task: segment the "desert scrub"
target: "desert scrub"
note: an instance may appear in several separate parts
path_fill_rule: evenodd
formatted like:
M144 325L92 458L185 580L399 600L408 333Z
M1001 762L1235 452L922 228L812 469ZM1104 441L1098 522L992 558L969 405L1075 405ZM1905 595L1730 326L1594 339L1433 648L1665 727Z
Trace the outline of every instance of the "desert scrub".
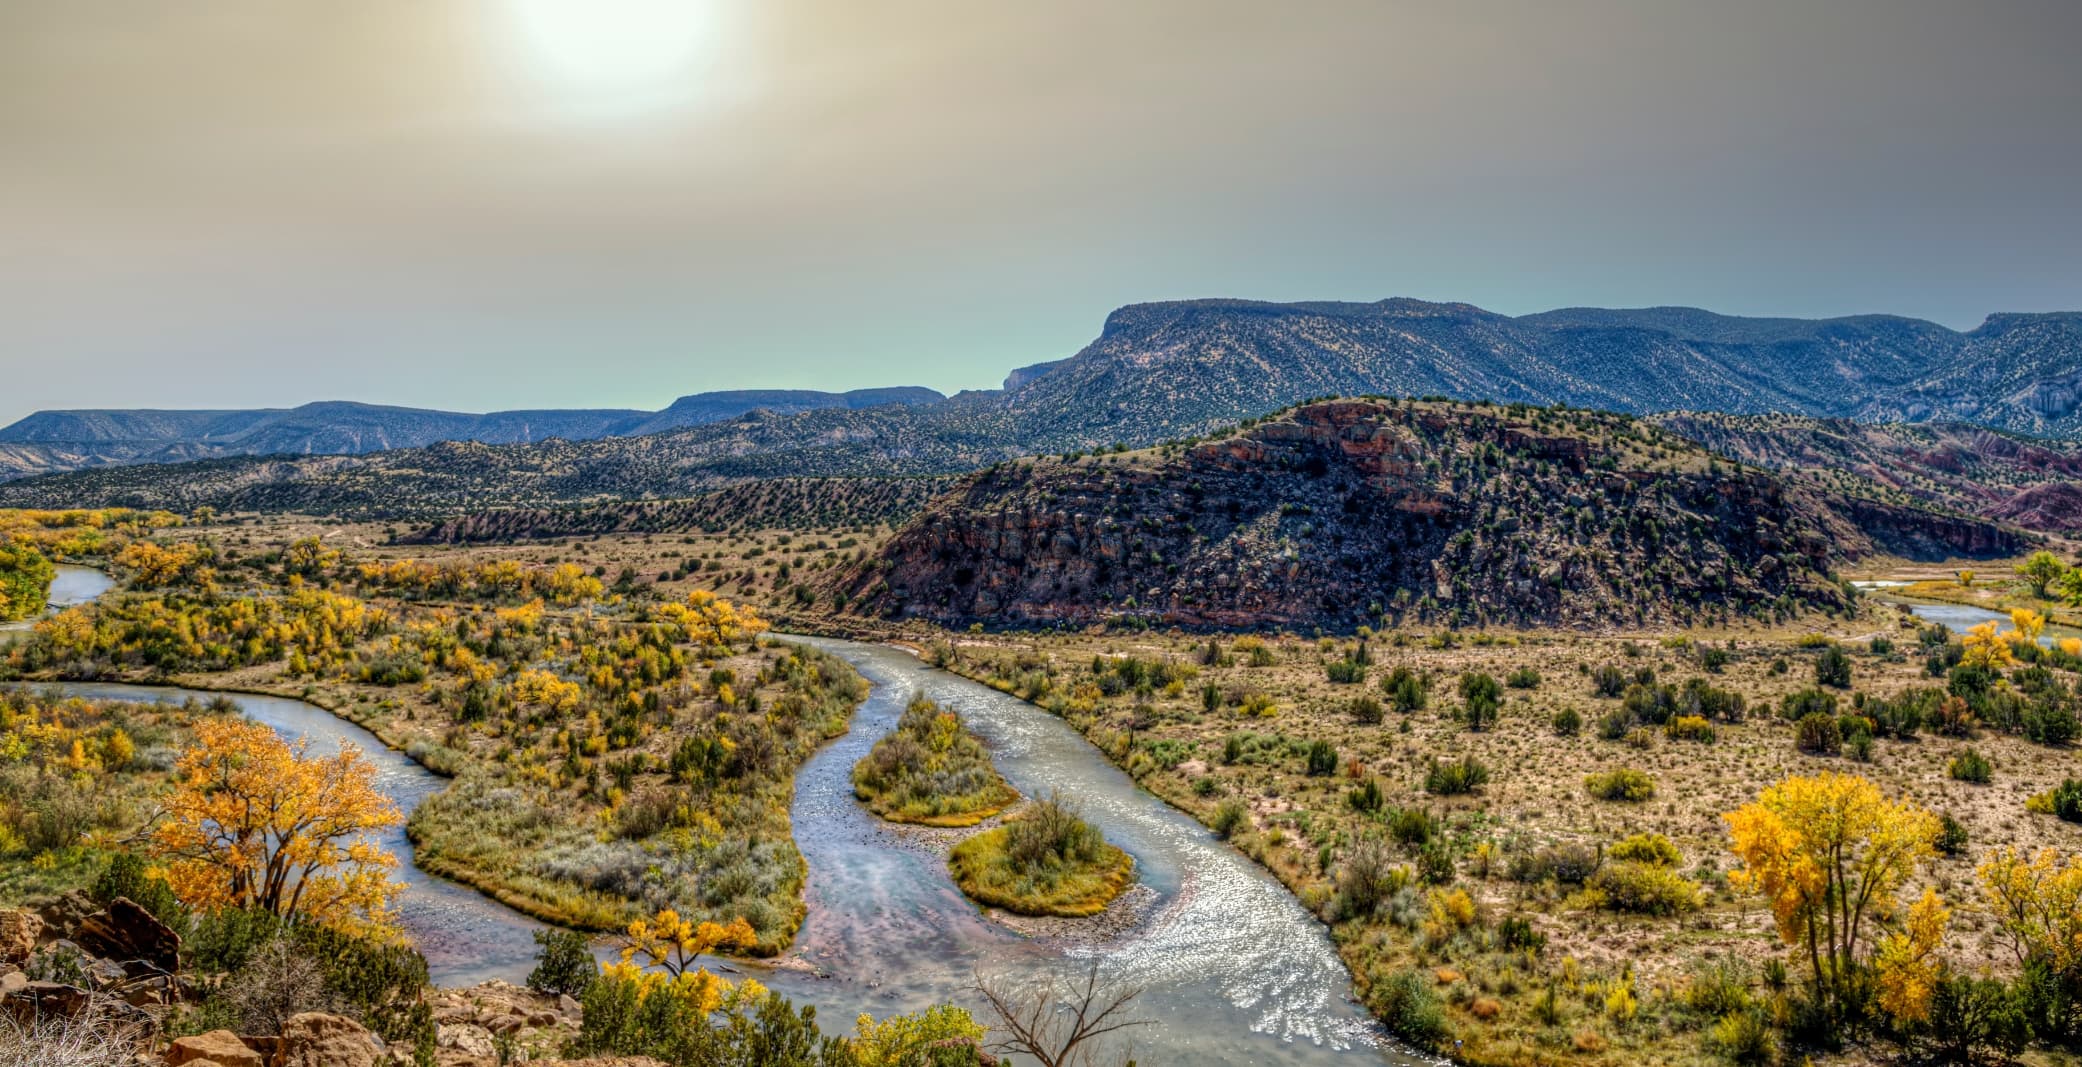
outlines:
M1655 791L1653 780L1644 772L1637 769L1623 767L1606 772L1587 775L1584 781L1587 789L1594 798L1610 801L1639 802L1652 798Z
M948 864L958 887L979 903L1026 915L1087 916L1096 914L1134 881L1134 859L1106 841L1096 827L1082 819L1078 811L1052 794L998 827L971 837L954 846Z
M1000 812L1019 797L997 772L985 747L968 729L958 714L921 697L909 705L893 731L882 739L853 767L852 778L855 794L872 812L889 821L948 827L971 826Z

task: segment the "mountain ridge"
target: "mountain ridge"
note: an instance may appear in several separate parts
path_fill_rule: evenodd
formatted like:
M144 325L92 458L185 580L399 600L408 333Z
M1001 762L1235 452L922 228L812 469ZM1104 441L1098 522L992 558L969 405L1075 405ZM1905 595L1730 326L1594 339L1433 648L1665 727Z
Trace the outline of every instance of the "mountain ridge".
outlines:
M1649 414L1674 410L1858 420L1939 418L1970 407L2001 431L2045 435L2082 430L2082 313L2004 314L1967 333L1909 317L1870 315L1817 320L1744 318L1684 307L1633 309L1568 308L1513 318L1470 305L1396 298L1372 303L1197 300L1132 304L1109 313L1098 338L1070 357L1015 369L1003 389L908 394L919 403L791 408L786 403L638 436L376 452L346 458L274 455L141 473L114 466L0 486L0 503L66 501L282 508L423 516L439 512L604 499L691 496L747 479L787 476L949 475L1013 458L1196 437L1318 396L1439 396Z

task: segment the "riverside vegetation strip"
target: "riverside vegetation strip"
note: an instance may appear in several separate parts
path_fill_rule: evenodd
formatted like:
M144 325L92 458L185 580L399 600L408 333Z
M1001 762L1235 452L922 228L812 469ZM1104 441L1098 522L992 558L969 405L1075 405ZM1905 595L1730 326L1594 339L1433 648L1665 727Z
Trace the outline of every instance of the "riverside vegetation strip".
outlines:
M337 710L456 782L416 811L410 826L423 865L545 919L584 928L616 929L662 906L718 923L746 919L758 935L748 950L771 954L787 944L800 920L804 866L788 832L787 803L796 764L826 738L842 731L866 685L844 663L811 650L759 639L759 617L702 591L667 603L630 604L576 566L357 561L308 538L243 555L202 536L154 549L168 565L123 569L132 591L52 617L7 653L5 669L17 678L93 677L176 682L304 696Z

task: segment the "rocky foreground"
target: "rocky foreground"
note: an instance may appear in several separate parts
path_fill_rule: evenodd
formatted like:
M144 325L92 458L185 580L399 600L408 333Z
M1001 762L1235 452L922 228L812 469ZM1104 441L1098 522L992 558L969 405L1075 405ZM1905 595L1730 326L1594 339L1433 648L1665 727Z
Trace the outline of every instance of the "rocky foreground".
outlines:
M72 893L37 909L0 910L0 1054L7 1048L9 1020L24 1047L48 1051L65 1042L132 1045L136 1064L170 1067L374 1067L415 1062L415 1049L389 1045L353 1018L328 1012L300 1012L284 1020L277 1035L241 1034L222 1029L172 1038L182 1011L201 1004L210 982L179 973L180 937L143 908L121 897L100 908L83 893ZM571 997L551 997L496 980L467 989L434 991L428 1000L436 1026L435 1062L442 1067L492 1067L515 1062L613 1067L642 1067L656 1062L643 1058L563 1060L560 1053L578 1033L583 1008ZM98 1062L124 1062L119 1055Z

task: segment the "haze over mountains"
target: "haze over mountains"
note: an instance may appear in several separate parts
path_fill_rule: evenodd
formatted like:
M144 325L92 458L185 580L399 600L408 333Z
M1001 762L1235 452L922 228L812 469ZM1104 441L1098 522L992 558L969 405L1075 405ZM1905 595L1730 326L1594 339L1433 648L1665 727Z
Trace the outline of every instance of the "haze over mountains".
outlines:
M0 487L0 503L93 502L410 514L598 499L687 496L751 477L956 474L1014 457L1192 437L1314 397L1341 395L1443 396L1648 413L1684 410L1878 421L1968 422L2002 431L2059 436L2082 431L2082 313L1995 316L1968 333L1909 318L1874 316L1821 320L1736 318L1688 308L1570 309L1512 318L1468 305L1396 299L1367 304L1208 300L1131 305L1111 314L1097 340L1067 359L1015 370L1003 388L939 398L925 390L865 391L857 401L787 401L793 394L730 394L726 402L691 398L648 420L613 411L487 416L448 432L428 413L400 412L382 435L310 419L259 420L222 440L162 440L155 455L293 452L296 458L237 458L147 471L114 467ZM0 444L31 433L38 448L91 419L38 415L0 433ZM339 457L315 455L410 443L439 432L480 441Z

